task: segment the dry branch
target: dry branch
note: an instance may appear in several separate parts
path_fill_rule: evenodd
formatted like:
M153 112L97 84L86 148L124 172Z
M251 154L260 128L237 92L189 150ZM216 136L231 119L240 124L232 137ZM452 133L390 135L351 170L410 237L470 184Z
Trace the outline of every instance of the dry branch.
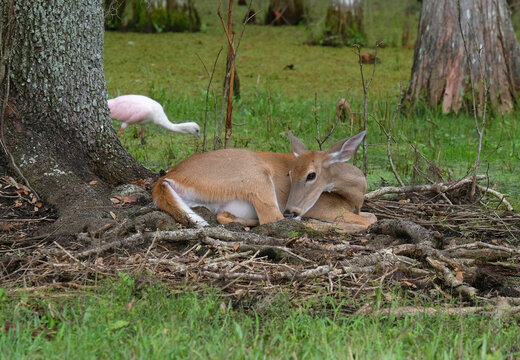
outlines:
M426 257L426 261L441 274L443 279L445 283L459 294L468 298L474 298L477 294L477 289L474 288L465 284L460 280L456 278L446 266L440 261L434 259L430 257Z
M504 205L508 211L512 211L514 210L511 204L505 199L505 195L499 192L488 187L483 186L479 184L477 184L477 188L482 191L486 193L488 193L496 197L500 200L500 203Z
M371 233L380 234L391 235L394 237L400 237L404 236L411 240L414 243L418 243L431 242L433 239L433 234L425 228L407 219L389 219L385 220L381 220L375 223L370 228Z
M390 268L403 264L411 266L417 266L418 262L411 258L394 254L390 249L384 249L374 253L355 257L350 260L346 260L340 263L342 264L344 273L348 275L358 273L369 273L379 268Z
M203 239L202 242L208 245L216 247L222 247L232 249L234 248L246 251L250 250L255 251L266 252L270 252L274 253L278 257L291 261L300 262L309 262L311 261L301 256L295 254L285 247L281 246L266 245L252 244L248 242L227 242L214 239L208 236Z
M520 255L520 250L517 248L508 247L504 246L490 244L479 241L467 244L463 244L451 246L445 249L445 250L450 251L461 249L485 248L488 248L494 250L506 252L511 254L515 254Z
M365 199L373 199L380 196L388 194L401 194L413 192L422 192L431 191L439 193L445 193L448 191L456 189L460 187L473 181L473 177L467 177L454 182L437 183L435 184L421 185L398 187L384 187L365 194ZM484 175L477 175L477 180L481 180L487 177Z
M420 315L434 316L439 315L450 315L465 316L483 313L491 314L494 307L456 307L436 308L426 307L404 306L404 307L380 309L381 310L373 310L369 307L360 309L357 314L376 316L390 316L398 318L409 316Z
M198 229L186 229L128 234L133 227L128 223L108 225L95 232L78 234L77 241L44 242L27 247L22 243L0 244L0 280L3 286L44 286L65 278L79 285L96 285L96 277L100 275L110 277L122 273L152 274L153 278L175 284L198 284L221 280L223 295L241 299L241 293L260 294L279 291L282 287L296 296L311 296L319 289L325 289L341 298L357 299L362 295L371 296L376 288L386 292L396 286L425 298L440 291L447 300L456 294L464 308L474 307L477 301L489 304L489 311L515 317L516 306L520 306L520 300L508 299L507 306L492 298L498 294L513 296L520 293L520 288L515 280L520 268L520 251L512 237L520 234L520 216L511 213L501 217L495 212L484 212L474 204L470 206L452 205L432 200L430 194L424 196L430 203L412 203L421 197L415 194L410 201L403 203L381 199L367 200L367 204L382 220L368 233L361 236L341 234L308 232L297 238L284 239L243 231L231 231L221 226ZM384 216L402 218L394 221L384 220ZM414 240L403 244L403 236ZM470 237L483 240L468 243ZM440 229L447 233L435 234ZM414 219L405 221L403 217Z

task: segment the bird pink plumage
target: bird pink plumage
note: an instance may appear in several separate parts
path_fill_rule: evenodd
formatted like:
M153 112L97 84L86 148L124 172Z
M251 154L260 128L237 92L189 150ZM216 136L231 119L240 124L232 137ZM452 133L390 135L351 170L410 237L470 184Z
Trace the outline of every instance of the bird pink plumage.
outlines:
M171 123L164 112L163 108L159 103L152 99L142 95L124 95L108 100L108 106L110 110L110 117L115 120L122 121L121 129L117 133L119 137L124 130L128 125L141 124L141 143L145 144L144 136L145 132L144 128L144 124L152 122L165 128L172 131L192 134L198 138L201 130L196 123L190 122L175 124Z

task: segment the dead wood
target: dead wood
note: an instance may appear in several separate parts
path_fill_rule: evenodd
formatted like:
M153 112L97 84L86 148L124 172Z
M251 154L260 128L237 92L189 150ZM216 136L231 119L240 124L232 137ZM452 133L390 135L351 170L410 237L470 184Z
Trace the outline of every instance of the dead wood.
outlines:
M498 297L489 300L486 305L482 306L442 307L438 308L414 306L407 306L392 308L386 308L374 310L371 305L361 307L356 313L359 314L377 316L388 316L396 318L419 315L434 316L440 315L445 316L469 316L477 314L482 314L489 318L506 320L511 318L518 319L520 316L520 308L518 298L512 298Z
M434 184L420 185L397 187L383 187L368 193L365 195L365 199L371 199L382 196L388 194L400 194L414 192L426 192L430 191L438 193L444 193L451 190L454 190L473 181L473 177L467 177L454 182L438 183ZM477 175L477 180L481 180L486 179L486 175Z
M311 262L311 261L301 256L295 254L285 247L279 246L260 245L243 242L227 242L214 239L210 237L206 237L201 241L204 243L216 247L221 247L225 248L238 250L239 249L245 251L249 250L258 251L262 253L269 254L276 259L285 259L289 261L296 262Z
M430 257L426 257L426 261L434 268L439 272L443 279L446 285L450 287L459 294L468 298L472 298L476 296L478 292L478 290L471 286L465 284L454 275L452 273L445 264L437 260Z
M367 301L378 291L386 292L398 286L412 296L458 299L461 308L460 315L473 311L479 313L482 303L486 304L480 313L514 316L520 303L520 287L518 277L520 262L518 243L520 236L520 215L512 213L501 214L474 204L458 204L457 196L465 196L471 183L465 183L454 191L446 191L449 203L433 191L406 193L393 199L367 199L364 209L376 214L380 220L365 234L341 234L333 227L325 232L305 228L304 223L286 220L253 229L255 233L236 227L225 228L220 226L197 229L178 229L170 231L144 231L155 226L149 217L142 221L110 221L95 231L78 234L75 239L36 238L26 241L0 242L0 281L4 287L20 286L52 291L52 283L95 287L99 275L110 277L122 272L134 274L137 279L151 273L153 278L173 285L208 283L221 288L224 295L240 301L245 293L252 297L287 291L296 297L309 296L324 288L333 296ZM404 308L395 314L429 313L431 311ZM385 316L387 310L370 311L371 316ZM507 300L507 306L498 304L497 295ZM456 310L447 310L445 314L456 314Z
M381 268L392 268L401 264L409 266L417 266L418 262L411 258L394 254L390 249L384 249L374 253L366 255L354 257L353 259L341 262L345 274L365 273L369 273Z
M433 239L433 235L430 231L415 223L406 219L389 219L385 220L382 220L375 223L370 227L369 231L376 234L381 234L390 235L397 238L404 237L408 239L413 243L422 243L426 242L430 243Z
M492 313L493 307L456 307L437 308L425 307L403 306L405 307L391 308L386 308L374 311L370 308L363 308L358 311L358 314L378 316L390 316L398 318L407 316L422 315L432 316L439 315L450 315L467 316L485 312L489 314Z

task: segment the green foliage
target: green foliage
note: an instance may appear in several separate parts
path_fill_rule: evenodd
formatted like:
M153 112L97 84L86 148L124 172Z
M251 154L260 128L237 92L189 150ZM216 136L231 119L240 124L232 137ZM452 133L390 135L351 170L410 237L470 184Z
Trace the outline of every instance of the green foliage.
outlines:
M201 25L197 10L194 8L192 3L184 3L173 0L168 0L164 2L149 3L142 0L124 0L116 4L112 1L107 0L105 3L106 10L111 12L107 16L105 22L105 28L111 30L127 30L139 32L154 32L161 33L165 31L181 32L188 31L199 31Z
M115 359L214 358L285 358L289 356L297 358L470 358L517 358L520 354L516 322L490 319L482 316L409 316L402 318L387 316L371 317L347 314L362 304L351 304L349 293L343 293L341 297L331 297L324 292L319 296L308 298L294 298L283 292L254 298L246 296L242 301L249 302L248 310L233 306L232 302L210 289L199 289L197 294L188 288L171 290L161 285L141 286L129 285L129 279L123 277L118 282L107 281L104 286L93 292L70 293L56 292L19 294L8 296L0 310L0 322L9 328L0 337L0 357L8 359L40 358L51 359L72 358L76 359L107 358ZM385 296L381 294L364 299L377 307L389 297L394 297L392 306L415 305L436 306L432 304L418 304L416 300L403 298L402 294L397 290Z
M178 31L176 32L185 31L190 28L190 20L187 14L180 11L173 11L168 14L169 18L169 27L170 27L172 31Z
M168 22L168 12L163 8L156 8L150 15L150 19L156 31L156 32L160 33L169 25Z
M148 18L147 5L143 2L137 2L134 6L135 12L134 19L135 23L134 28L130 27L130 29L141 32L148 32L150 31L148 25ZM126 17L132 16L131 13Z

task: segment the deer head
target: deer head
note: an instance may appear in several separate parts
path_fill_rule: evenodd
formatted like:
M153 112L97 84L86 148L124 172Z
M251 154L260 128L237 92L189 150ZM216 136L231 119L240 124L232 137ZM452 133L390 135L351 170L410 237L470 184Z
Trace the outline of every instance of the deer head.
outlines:
M285 209L284 216L289 217L296 217L303 216L308 210L312 208L323 192L332 191L335 187L335 182L340 180L337 173L331 170L331 166L335 163L348 161L356 152L364 138L366 133L364 131L356 135L338 142L334 144L324 151L309 151L303 142L289 133L293 153L296 157L289 171L289 176L291 184L289 196Z

